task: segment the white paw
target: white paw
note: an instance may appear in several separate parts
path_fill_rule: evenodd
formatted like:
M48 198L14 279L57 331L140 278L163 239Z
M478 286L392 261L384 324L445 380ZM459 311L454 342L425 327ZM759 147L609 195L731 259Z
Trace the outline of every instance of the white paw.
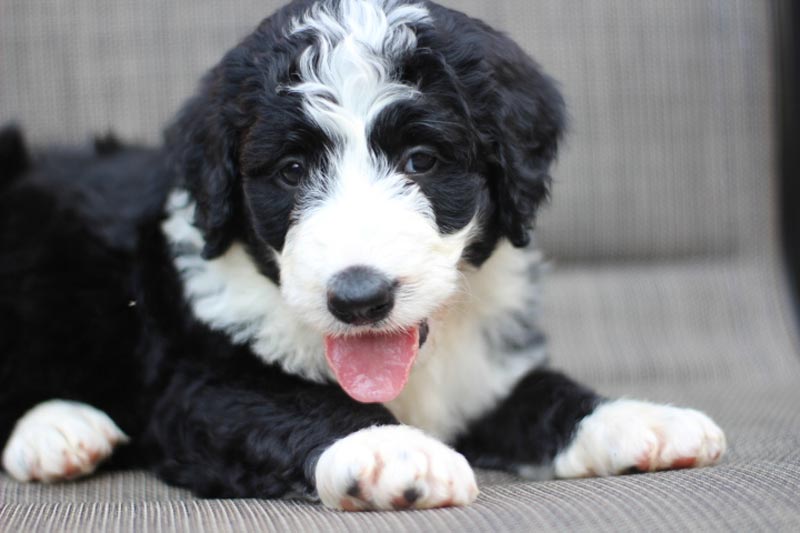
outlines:
M127 442L128 438L105 413L85 404L60 400L51 400L38 405L26 413L16 424L3 452L2 461L4 469L18 481L36 481L51 482L79 477L90 473L105 459L109 457L117 444Z
M478 490L473 471L464 457L444 444L409 426L392 425L374 427L356 432L338 441L325 451L320 458L315 471L316 487L322 502L328 507L347 511L405 509L419 509L467 505L477 497Z
M613 475L633 471L649 471L706 466L716 463L725 452L726 444L724 433L709 417L699 411L632 400L617 400L602 405L580 423L573 440L566 450L557 456L554 463L556 476L564 478Z

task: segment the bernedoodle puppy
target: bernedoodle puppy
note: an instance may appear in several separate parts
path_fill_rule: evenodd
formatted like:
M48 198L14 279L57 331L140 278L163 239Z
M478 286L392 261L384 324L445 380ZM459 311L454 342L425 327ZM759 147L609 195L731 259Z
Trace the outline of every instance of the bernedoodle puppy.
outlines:
M45 151L29 155L18 130L9 126L0 137L0 435L4 470L19 481L57 481L89 474L105 459L110 466L148 467L165 480L207 497L317 497L327 506L343 510L421 508L469 504L479 493L471 466L507 470L530 476L567 478L710 465L725 452L724 434L706 415L693 410L629 400L607 399L545 367L545 348L537 317L539 256L529 243L534 214L548 193L549 173L564 126L564 104L554 82L510 39L474 19L424 0L299 0L267 18L213 68L167 130L162 148L126 147L106 138L92 151Z

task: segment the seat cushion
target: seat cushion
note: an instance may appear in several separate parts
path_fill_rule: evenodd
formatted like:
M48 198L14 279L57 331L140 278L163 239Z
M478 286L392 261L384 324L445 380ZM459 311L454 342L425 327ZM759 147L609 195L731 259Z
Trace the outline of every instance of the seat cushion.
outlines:
M794 314L780 263L774 260L775 254L734 259L690 259L656 263L649 262L582 266L552 264L552 274L544 276L544 329L549 338L553 364L594 385L606 383L638 384L659 382L703 386L709 383L795 381L800 360L796 334L797 318Z
M721 465L710 468L600 479L532 482L493 472L480 472L481 495L472 507L418 512L345 514L302 502L246 500L200 500L143 472L104 473L84 481L53 485L19 484L0 477L0 522L9 531L49 531L62 528L78 531L275 531L528 531L542 529L601 531L706 531L797 530L800 524L800 364L789 317L780 293L780 281L765 264L688 262L675 265L567 268L553 274L547 284L547 316L552 345L552 364L580 377L610 397L623 395L698 408L710 414L726 431L730 450Z
M707 387L677 384L620 388L616 391L697 406L711 412L728 433L730 453L721 465L709 468L599 479L531 482L491 472L480 472L481 494L472 507L426 511L352 514L330 511L311 503L287 501L233 500L200 500L185 491L168 487L144 472L104 473L87 480L55 485L21 484L0 477L0 523L5 531L152 531L304 531L416 531L533 531L543 529L598 531L796 531L800 524L800 408L800 391L793 385L769 386L738 381Z

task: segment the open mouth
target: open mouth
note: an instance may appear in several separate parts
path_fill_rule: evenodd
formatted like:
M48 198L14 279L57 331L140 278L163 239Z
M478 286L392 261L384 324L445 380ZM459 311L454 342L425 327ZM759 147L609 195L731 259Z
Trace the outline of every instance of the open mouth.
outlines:
M326 358L340 385L350 397L362 403L381 403L393 400L401 393L406 384L415 360L421 347L427 339L429 328L427 319L416 325L398 332L365 332L350 336L325 336Z

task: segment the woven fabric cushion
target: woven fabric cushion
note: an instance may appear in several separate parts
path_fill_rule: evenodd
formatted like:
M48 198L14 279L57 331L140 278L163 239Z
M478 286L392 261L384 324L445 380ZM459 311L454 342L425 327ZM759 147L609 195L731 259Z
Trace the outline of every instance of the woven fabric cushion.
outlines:
M617 271L609 269L576 269L552 275L550 289L569 297L549 301L554 363L582 376L609 396L625 395L700 408L709 413L726 431L731 451L721 465L711 468L601 479L530 482L486 471L479 476L483 490L477 502L469 508L413 512L347 514L330 511L309 503L253 500L200 500L179 489L169 488L144 472L104 474L85 481L48 486L0 481L0 523L5 531L252 531L533 531L541 529L601 531L797 531L800 526L800 365L786 328L790 327L774 279L727 264L697 264Z
M763 186L772 177L772 68L768 2L764 0L677 0L670 2L608 0L603 2L504 0L444 0L449 4L507 31L563 85L573 123L555 174L554 203L540 219L541 239L547 251L560 259L661 257L694 254L723 254L740 248L745 240L751 239L749 219L762 212ZM0 122L19 119L37 142L83 142L91 132L117 131L125 138L157 142L163 125L193 90L199 76L281 2L274 0L223 2L216 0L69 0L4 0L0 12Z

